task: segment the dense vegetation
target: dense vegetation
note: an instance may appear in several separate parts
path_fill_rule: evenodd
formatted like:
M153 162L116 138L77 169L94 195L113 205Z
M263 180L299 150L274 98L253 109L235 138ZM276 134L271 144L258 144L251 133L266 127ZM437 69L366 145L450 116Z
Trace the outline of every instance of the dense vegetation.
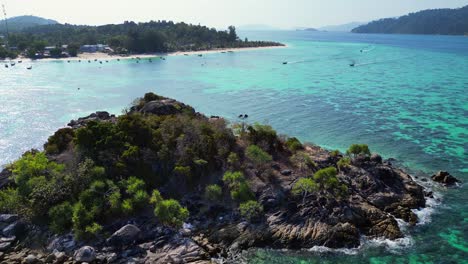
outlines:
M239 216L251 222L261 220L265 211L252 186L253 177L250 170L254 167L257 177L269 178L274 163L279 161L292 164L302 176L291 188L292 197L299 197L302 202L311 194L338 199L345 198L348 192L347 187L340 179L337 168L332 166L319 169L298 139L279 136L270 126L257 124L252 125L242 124L243 130L236 136L223 119L208 118L195 112L191 107L176 103L177 114L144 114L138 111L150 102L167 100L150 92L136 101L129 112L112 121L90 121L78 128L62 128L48 139L43 152L33 150L25 153L19 160L9 165L12 182L8 188L0 190L0 213L18 213L24 220L47 225L56 233L64 233L72 229L77 238L88 239L102 233L106 224L120 218L141 214L151 214L163 225L178 228L195 212L189 212L183 202L189 194L204 190L201 196L206 204L221 205L237 211ZM361 144L351 146L345 158L338 151L335 158L352 159L370 154L368 147Z
M231 26L225 31L219 31L214 28L209 28L205 26L177 23L162 20L164 21L153 21L145 23L126 22L122 24L97 26L85 26L65 24L53 24L26 28L21 31L10 34L10 46L17 47L19 52L24 52L31 57L35 53L43 51L45 46L55 46L70 45L74 46L102 44L107 44L113 49L115 53L139 53L162 52L206 50L220 48L256 47L261 46L271 46L280 45L279 43L258 41L239 40L235 27Z
M468 34L468 6L457 9L444 9L428 10L422 11L397 18L388 18L375 21L365 25L359 26L351 31L355 33L378 33L401 34L427 34L450 35L461 35Z

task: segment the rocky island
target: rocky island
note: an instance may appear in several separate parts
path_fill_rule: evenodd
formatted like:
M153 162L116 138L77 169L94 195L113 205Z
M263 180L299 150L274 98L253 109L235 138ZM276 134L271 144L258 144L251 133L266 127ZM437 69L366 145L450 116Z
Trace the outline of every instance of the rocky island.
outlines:
M419 219L413 210L425 207L430 191L417 184L410 175L373 153L363 144L351 145L346 154L327 150L312 144L303 144L298 139L279 135L269 126L242 122L228 126L226 120L217 116L208 117L197 112L191 107L175 100L149 93L135 101L125 114L117 117L103 111L72 121L49 138L42 151L32 150L27 152L17 161L7 166L0 175L0 262L5 263L219 263L223 260L233 264L242 250L255 247L299 249L320 246L335 248L354 248L360 246L360 237L396 239L404 237L396 218L415 226ZM442 181L455 182L444 172L433 177Z

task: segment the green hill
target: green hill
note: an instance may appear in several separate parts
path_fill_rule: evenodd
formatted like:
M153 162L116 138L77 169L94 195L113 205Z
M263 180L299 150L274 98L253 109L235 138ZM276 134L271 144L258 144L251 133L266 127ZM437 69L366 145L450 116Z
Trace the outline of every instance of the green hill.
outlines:
M58 22L54 20L48 19L43 18L35 16L16 16L18 17L13 17L8 19L7 21L8 23L8 27L11 32L20 31L26 28L29 28L37 26L44 25L58 24ZM5 25L3 20L0 26L0 33L6 31Z
M445 35L463 35L468 33L468 6L457 9L441 9L427 10L414 13L397 18L388 18L375 21L369 23L358 27L352 30L353 33L374 33L397 34L422 34Z

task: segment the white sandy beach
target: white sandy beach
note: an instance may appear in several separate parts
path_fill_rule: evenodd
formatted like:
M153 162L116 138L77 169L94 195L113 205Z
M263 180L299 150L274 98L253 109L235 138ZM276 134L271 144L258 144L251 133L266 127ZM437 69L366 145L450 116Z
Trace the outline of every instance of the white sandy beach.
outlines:
M194 51L187 51L183 52L181 51L166 53L139 54L133 54L128 56L120 55L110 55L106 53L101 52L89 53L79 53L77 57L61 58L52 58L40 59L36 61L50 61L63 60L67 61L86 60L109 60L126 59L139 57L140 58L151 58L163 56L172 56L195 55L217 53L223 53L231 51L237 52L267 49L285 48L288 46L283 46L256 47L239 48L217 49L210 50ZM15 60L29 60L29 58L21 57Z

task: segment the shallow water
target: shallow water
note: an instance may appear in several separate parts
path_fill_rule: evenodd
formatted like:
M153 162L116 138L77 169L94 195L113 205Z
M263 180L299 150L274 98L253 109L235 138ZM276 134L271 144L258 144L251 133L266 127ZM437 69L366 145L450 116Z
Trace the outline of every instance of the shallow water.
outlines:
M70 120L98 110L106 110L117 114L135 98L151 91L180 100L209 115L222 115L234 121L239 113L248 113L252 122L257 121L269 123L281 132L334 149L345 150L351 143L368 143L373 151L398 159L400 164L422 177L441 169L447 170L464 181L468 179L468 37L367 35L303 32L244 32L243 37L281 41L288 44L288 48L260 50L198 56L173 56L164 61L158 59L137 64L133 60L115 61L101 64L94 62L34 62L32 71L25 70L32 63L24 62L12 68L0 67L0 165L15 160L23 151L33 148L40 148L50 134ZM405 263L461 263L468 258L468 198L465 185L458 189L448 190L435 186L443 205L434 205L436 210L426 210L420 213L427 224L408 229L408 238L400 243L385 243L381 241L367 241L360 249L350 252L331 252L322 248L298 252L286 251L253 250L246 255L250 263L317 263L321 261L336 262Z

